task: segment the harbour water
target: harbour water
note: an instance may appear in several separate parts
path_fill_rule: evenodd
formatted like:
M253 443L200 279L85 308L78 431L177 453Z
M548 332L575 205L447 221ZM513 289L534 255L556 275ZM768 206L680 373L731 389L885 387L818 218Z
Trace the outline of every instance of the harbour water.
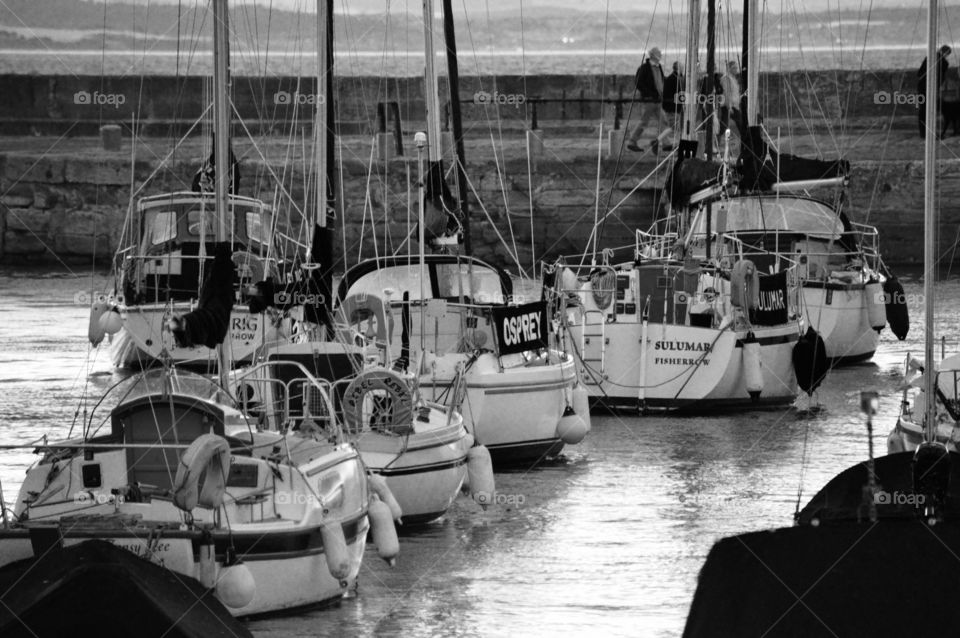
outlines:
M498 504L484 511L463 496L443 520L416 533L403 534L399 562L392 570L370 550L366 556L357 593L334 608L250 622L256 636L498 636L585 635L678 636L682 631L700 567L712 543L721 536L790 524L799 498L804 503L838 471L867 457L867 436L858 401L862 388L881 392L874 445L880 454L899 407L898 385L906 353L922 356L920 277L903 275L913 323L907 342L899 342L885 329L879 351L870 364L834 371L816 397L820 410L806 410L813 403L803 396L793 409L713 416L594 416L592 433L555 463L532 470L496 474ZM92 350L86 341L89 290L104 287L106 275L57 275L7 269L0 273L0 444L25 444L46 435L56 439L77 430L103 390L121 378L111 370L106 344ZM938 332L956 347L956 316L960 310L960 278L950 277L938 287ZM5 500L10 506L33 456L29 450L0 451L0 474Z

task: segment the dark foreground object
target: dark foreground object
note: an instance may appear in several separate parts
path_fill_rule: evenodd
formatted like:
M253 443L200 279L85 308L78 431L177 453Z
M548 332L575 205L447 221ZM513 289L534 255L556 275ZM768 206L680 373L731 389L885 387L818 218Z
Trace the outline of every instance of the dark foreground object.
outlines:
M196 580L172 572L103 541L92 540L61 550L48 551L42 558L15 562L0 569L0 635L5 638L34 637L40 638L69 636L198 638L217 637L252 637L246 627L230 615L226 608Z
M960 502L950 491L942 495L943 519L931 527L913 505L921 494L915 493L913 479L913 453L907 452L878 458L875 468L882 491L876 501L878 521L869 521L869 502L864 505L862 488L867 479L866 464L855 466L837 476L802 510L797 527L744 534L723 539L714 545L701 572L684 633L684 638L761 636L774 637L946 636L960 633ZM960 486L960 457L951 453L944 477L954 489ZM927 468L921 474L928 478L938 473Z

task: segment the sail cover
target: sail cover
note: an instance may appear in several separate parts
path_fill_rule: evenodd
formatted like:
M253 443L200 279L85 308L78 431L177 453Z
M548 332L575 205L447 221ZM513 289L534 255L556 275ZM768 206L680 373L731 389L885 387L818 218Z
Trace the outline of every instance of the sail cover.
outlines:
M758 127L750 127L748 135L742 140L739 166L741 174L740 188L747 191L769 190L775 182L785 182L826 179L849 176L850 165L848 160L823 160L806 158L784 153L779 153L768 145L763 138L762 130Z
M457 203L445 179L442 161L431 162L428 172L426 182L426 196L427 204L425 212L425 238L428 243L444 236L450 237L456 235L461 229Z
M214 261L202 285L197 308L189 313L171 319L170 328L179 347L194 347L200 345L213 348L222 343L227 334L234 300L234 283L235 271L229 241L216 244Z
M693 194L703 189L718 184L722 165L718 162L713 162L691 157L680 159L675 163L670 175L668 186L671 201L674 206L686 205Z

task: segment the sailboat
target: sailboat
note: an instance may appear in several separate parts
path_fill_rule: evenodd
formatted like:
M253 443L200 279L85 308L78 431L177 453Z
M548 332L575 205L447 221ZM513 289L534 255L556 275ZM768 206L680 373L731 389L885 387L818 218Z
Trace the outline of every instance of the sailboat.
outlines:
M699 224L710 226L712 202L725 193L721 187L708 186L691 195L672 194L673 219L686 220L690 229L651 233L637 230L632 262L611 263L605 250L602 263L596 260L598 232L594 232L591 264L575 270L561 260L551 287L564 309L561 314L577 351L581 374L593 403L610 408L713 410L720 408L769 407L791 405L797 397L799 387L812 394L825 374L815 334L805 334L799 261L758 248L733 235L721 234L704 255L693 249ZM698 143L695 98L683 111L680 146L673 170L675 174L701 161L696 158ZM687 32L687 69L696 69L700 18L698 9L691 9ZM692 72L686 76L686 95L696 96L699 89L697 74ZM755 123L757 108L754 90L747 117Z
M921 414L924 436L917 449L872 458L872 419L880 402L876 393L863 392L860 405L867 415L869 459L838 474L798 513L796 527L750 533L723 539L714 545L701 572L684 633L685 638L756 635L799 636L823 635L842 636L876 635L880 636L953 634L960 626L956 601L960 593L955 561L960 549L960 492L958 488L960 457L938 440L939 417L935 401L927 401ZM933 361L934 341L936 147L936 100L927 101L928 129L925 136L924 269L926 362ZM927 56L934 60L938 27L937 1L931 0L928 12ZM926 397L936 394L935 370L924 375ZM930 96L936 93L935 74L929 74L926 90ZM756 9L751 2L749 25L756 25Z
M217 359L213 344L175 337L169 324L171 318L196 309L201 285L212 259L213 240L224 228L233 253L232 257L237 273L233 294L244 301L250 285L270 277L280 280L284 266L273 209L261 200L237 194L239 171L226 133L214 134L211 158L194 181L194 189L146 196L131 202L115 258L115 291L106 299L95 299L91 309L89 337L92 345L99 345L107 333L112 336L111 356L115 366L141 368L167 361L201 370L216 369ZM230 317L230 365L252 361L255 349L266 340L277 338L278 325L238 303ZM214 90L214 108L228 133L231 109L228 83L220 91ZM229 185L224 204L218 199L211 178L215 172ZM223 42L217 72L229 73L229 42Z
M465 423L474 440L488 449L495 465L530 464L558 455L564 445L581 442L589 429L589 416L572 355L551 348L546 304L543 300L517 305L507 273L467 254L424 254L427 238L424 220L429 199L437 200L445 210L451 206L442 169L439 94L436 87L433 1L423 1L428 132L417 137L420 176L419 223L420 254L365 260L345 272L336 296L347 317L373 297L384 312L378 319L377 342L390 351L391 358L418 378L420 390L427 399L461 406ZM443 3L450 90L455 97L458 90L455 40L450 2ZM458 243L458 225L469 238L469 214L463 214L457 224L447 224L435 243L450 247ZM458 142L455 157L460 184L464 184L462 141ZM460 141L459 106L456 99L451 101L455 138ZM465 212L466 194L458 192L460 212Z
M217 381L177 369L166 356L164 366L121 381L103 396L85 420L82 435L38 446L40 460L28 470L10 521L0 529L0 566L94 538L106 541L181 575L196 579L237 616L278 612L338 599L355 586L369 529L386 534L377 544L382 556L391 560L396 549L393 524L384 504L371 497L364 462L336 419L328 387L302 369L296 387L311 394L313 414L328 416L315 428L292 427L303 420L303 411L293 412L287 395L262 407L255 422L229 391L229 343L236 271L229 222L225 215L213 216L220 221L215 232L214 257L201 288L196 309L172 319L174 336L195 338L214 347L219 360ZM227 67L225 61L227 34L227 0L213 1L215 65L214 122L217 131L215 193L210 201L216 211L228 210Z
M390 358L379 357L376 344L371 344L374 356L370 358L358 324L376 314L342 307L333 312L331 290L333 257L332 234L327 212L334 208L337 178L333 154L335 122L332 102L324 96L333 95L333 0L318 0L318 89L322 98L317 101L314 124L315 211L310 220L313 238L302 267L306 275L286 292L289 298L314 300L298 308L301 318L291 339L265 343L256 356L265 364L236 372L231 383L240 390L253 413L260 414L264 405L283 400L303 418L283 426L302 430L314 426L317 419L331 419L331 414L315 408L309 385L301 389L290 385L302 381L304 371L328 384L337 417L344 420L347 438L357 447L369 471L384 481L395 507L394 516L407 526L428 523L443 516L460 492L469 467L476 475L471 482L474 493L484 492L484 505L492 499L493 477L475 457L484 455L466 429L457 405L441 405L428 399L419 389L416 377L392 369ZM268 292L266 302L269 306L276 297ZM378 300L370 297L365 308Z

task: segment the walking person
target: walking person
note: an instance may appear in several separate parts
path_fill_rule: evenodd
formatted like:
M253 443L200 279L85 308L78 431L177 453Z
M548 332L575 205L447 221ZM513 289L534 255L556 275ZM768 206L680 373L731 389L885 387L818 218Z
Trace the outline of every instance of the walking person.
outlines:
M646 129L656 127L655 139L651 146L655 148L663 137L670 134L669 123L662 108L664 89L664 75L661 65L661 52L659 48L653 47L648 52L647 56L638 69L635 77L636 89L640 97L638 104L639 108L638 122L626 141L626 146L629 150L641 152L645 150L638 145L641 136Z
M731 121L736 126L740 119L740 101L742 96L739 79L740 75L739 67L736 61L731 60L726 62L726 68L720 79L721 93L723 97L719 111L720 134L721 138L725 131L731 127Z
M949 60L947 59L952 52L952 48L947 45L942 45L938 52L935 84L936 86L936 95L932 96L926 94L927 68L927 58L924 58L917 73L917 88L916 95L924 95L925 99L922 101L917 99L919 133L921 138L925 138L926 119L926 100L932 99L939 100L942 88L949 69Z

